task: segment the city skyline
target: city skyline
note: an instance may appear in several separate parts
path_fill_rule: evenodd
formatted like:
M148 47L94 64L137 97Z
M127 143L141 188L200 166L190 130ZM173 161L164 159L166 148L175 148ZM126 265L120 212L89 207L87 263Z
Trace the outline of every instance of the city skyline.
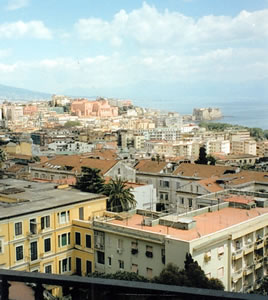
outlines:
M45 2L24 0L3 1L0 7L2 18L0 24L0 83L8 85L51 93L63 93L75 95L123 97L148 99L150 105L156 100L168 98L175 99L194 97L198 101L206 97L217 98L233 95L237 98L249 97L265 98L267 82L267 45L268 29L266 21L268 16L267 1L225 1L223 6L221 1L184 0L178 1L113 1L99 1L57 2L50 0Z

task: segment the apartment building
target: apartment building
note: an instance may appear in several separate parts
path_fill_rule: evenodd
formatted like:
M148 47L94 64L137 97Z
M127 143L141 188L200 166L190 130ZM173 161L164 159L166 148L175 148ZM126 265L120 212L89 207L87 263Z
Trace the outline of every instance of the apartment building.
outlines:
M137 182L151 184L155 187L157 195L157 203L158 201L157 209L160 210L177 211L182 212L194 209L194 201L195 197L217 191L222 190L221 186L215 182L217 177L221 177L225 174L236 173L237 167L222 166L202 165L185 163L177 164L160 161L160 162L148 160L142 160L134 166L136 170Z
M260 207L258 202L248 202L247 198L232 198L228 200L228 196L226 202L181 215L174 214L165 216L149 211L139 210L119 215L102 218L94 220L93 225L95 240L95 270L101 272L112 273L120 270L137 273L148 278L158 275L167 263L173 263L183 269L186 253L190 253L204 271L207 276L217 278L223 282L226 290L240 292L248 292L259 286L264 276L268 274L268 262L267 258L268 252L268 207Z
M48 161L39 163L32 165L30 169L31 175L32 180L43 181L47 181L59 183L75 184L77 175L81 174L81 168L86 167L100 169L101 173L104 177L113 177L111 178L119 177L126 181L135 182L136 180L136 174L135 169L129 166L122 161L117 160L113 159L104 159L90 158L85 156L79 155L62 155L51 159ZM102 154L100 152L99 156ZM94 157L94 154L91 155Z
M89 224L86 231L79 226L79 222L87 222L102 213L106 208L106 199L104 196L87 193L83 193L77 190L57 188L54 184L47 183L43 184L12 179L2 179L0 185L0 267L6 269L30 271L70 275L74 273L81 274L91 273L94 269L94 261L93 232Z
M234 154L248 154L256 156L257 152L256 150L257 148L257 143L255 140L249 139L247 140L235 141L231 141L231 153Z

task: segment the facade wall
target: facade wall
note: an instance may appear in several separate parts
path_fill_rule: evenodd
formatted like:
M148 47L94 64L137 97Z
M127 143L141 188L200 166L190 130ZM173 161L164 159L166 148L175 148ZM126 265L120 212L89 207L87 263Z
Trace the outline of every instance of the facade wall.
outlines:
M81 274L86 275L90 264L92 273L94 270L94 237L93 232L89 225L88 220L101 215L106 210L106 199L104 198L99 200L95 200L67 206L61 208L46 210L36 213L30 213L26 215L0 221L0 266L7 269L44 272L49 273L70 275L77 272L77 258L81 258ZM90 244L86 242L86 235L90 237ZM80 243L76 236L76 233L80 233Z

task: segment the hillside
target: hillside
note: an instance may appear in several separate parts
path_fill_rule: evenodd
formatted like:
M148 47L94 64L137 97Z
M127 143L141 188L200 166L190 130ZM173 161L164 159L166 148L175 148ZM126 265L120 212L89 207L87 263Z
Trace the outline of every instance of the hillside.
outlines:
M25 89L8 86L0 84L0 100L4 100L15 101L19 100L22 101L27 101L32 100L43 99L47 100L51 98L51 94L47 93L38 92Z

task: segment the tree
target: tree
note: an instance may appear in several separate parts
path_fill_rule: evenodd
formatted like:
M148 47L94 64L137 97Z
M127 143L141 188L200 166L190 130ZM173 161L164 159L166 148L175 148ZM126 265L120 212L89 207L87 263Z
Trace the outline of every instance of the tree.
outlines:
M265 276L263 279L263 280L260 287L258 287L260 288L256 290L253 292L259 293L257 294L268 295L268 276Z
M199 152L199 156L198 160L195 161L195 164L201 164L206 165L208 164L208 160L206 154L206 150L204 146L202 146L201 148L200 146Z
M106 185L104 186L103 191L104 194L109 197L108 199L107 208L112 211L117 212L127 211L131 208L135 208L136 204L136 200L135 200L130 188L127 188L125 182L120 178L116 178L115 180L113 179Z
M208 164L213 165L217 164L216 163L216 161L215 157L214 157L211 155L207 155Z
M204 272L198 264L197 261L194 261L191 254L187 253L186 258L184 264L184 269L180 270L177 266L171 263L168 264L165 269L163 269L159 276L155 277L153 281L157 283L186 286L190 287L203 288L211 289L224 290L224 286L220 280L214 278L208 279Z
M68 121L66 122L65 122L64 126L65 128L69 128L74 127L81 126L81 123L78 121Z
M78 176L76 186L77 189L79 189L84 192L97 193L101 193L103 189L104 180L101 174L100 175L101 170L99 169L86 167L82 167L82 171L80 176Z
M134 272L118 271L114 273L104 273L96 272L89 274L88 273L88 277L100 278L111 279L121 280L132 281L148 282L150 281L146 278Z

